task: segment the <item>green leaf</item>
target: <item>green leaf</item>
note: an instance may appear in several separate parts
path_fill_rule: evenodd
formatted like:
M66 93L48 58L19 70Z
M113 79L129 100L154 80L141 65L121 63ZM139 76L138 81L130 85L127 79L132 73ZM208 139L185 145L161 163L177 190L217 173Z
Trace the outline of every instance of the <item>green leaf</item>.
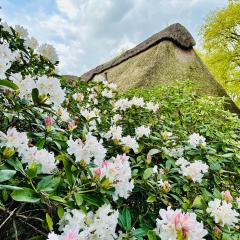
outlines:
M54 195L49 195L49 199L59 202L63 203L67 203L67 202L64 198Z
M118 219L119 223L124 230L127 231L131 230L131 215L129 210L127 209L129 208L124 208L121 214L120 214Z
M2 86L7 87L11 89L16 90L18 89L18 86L11 81L7 80L0 80L0 86Z
M42 169L41 165L35 162L33 162L33 164L32 162L26 171L27 175L31 178L35 178L41 171L41 167Z
M151 149L148 153L147 155L154 155L160 152L160 150L156 149Z
M81 206L83 202L83 198L81 194L82 193L74 193L74 195L76 202L78 206Z
M15 186L10 185L6 185L0 184L0 190L6 189L11 190L22 190L23 188Z
M69 185L73 186L74 182L74 178L73 174L71 170L71 166L70 162L66 161L68 160L63 160L64 167L66 175L67 181L69 184Z
M11 195L11 197L14 199L12 200L23 202L35 203L39 201L40 199L32 189L26 188L24 188L20 190L14 190Z
M156 196L149 196L146 201L149 203L155 202L156 200Z
M22 164L18 159L9 159L7 162L12 166L13 166L16 171L20 171L25 177L26 173L24 171Z
M37 88L34 88L32 91L32 99L34 103L34 104L38 105L39 103L39 92Z
M60 177L48 176L47 176L43 178L42 179L37 185L37 190L42 191L48 192L52 192L57 189L58 186L60 182Z
M146 232L144 229L140 228L137 228L139 229L135 229L133 232L133 236L137 238L146 236Z
M214 188L213 194L215 198L217 198L221 199L221 192L216 188Z
M173 161L169 159L169 160L166 161L165 165L167 169L170 169L173 164L174 166L174 161Z
M148 168L144 171L143 175L143 179L146 180L152 175L152 168Z
M198 195L198 197L197 195L192 204L192 208L196 208L201 209L202 207L203 196L202 195Z
M92 196L89 194L90 195L83 194L82 196L83 200L90 204L95 206L100 207L102 203L102 200L100 199L95 198L97 197Z
M46 215L46 219L48 226L49 230L52 231L53 229L53 221L49 214L47 212Z
M57 212L59 219L61 219L63 217L64 213L64 208L60 205L59 207L58 205Z
M155 232L151 230L150 229L147 233L148 239L151 240L157 240L157 237Z
M14 170L9 170L5 169L7 170L0 170L0 182L3 182L8 180L12 178L16 173L16 171Z

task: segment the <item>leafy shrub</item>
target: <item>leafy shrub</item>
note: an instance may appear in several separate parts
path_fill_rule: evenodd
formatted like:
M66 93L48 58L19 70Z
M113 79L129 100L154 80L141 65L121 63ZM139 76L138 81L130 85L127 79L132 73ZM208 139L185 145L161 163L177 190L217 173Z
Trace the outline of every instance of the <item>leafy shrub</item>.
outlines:
M116 90L116 86L99 77L88 83L80 80L71 83L43 71L25 74L20 69L12 72L11 67L1 72L6 83L1 89L0 164L0 219L1 239L42 239L57 240L90 239L175 239L180 240L193 239L238 239L239 221L239 161L240 157L239 140L239 119L223 109L223 100L198 96L191 91L191 87L187 84L169 88L158 88L148 91L139 91L133 90L120 97ZM1 46L5 43L4 50L10 48L11 54L15 51L5 44L9 39L2 37ZM14 89L10 89L13 85L12 75L16 78ZM14 62L12 57L5 66ZM143 97L134 97L135 93Z

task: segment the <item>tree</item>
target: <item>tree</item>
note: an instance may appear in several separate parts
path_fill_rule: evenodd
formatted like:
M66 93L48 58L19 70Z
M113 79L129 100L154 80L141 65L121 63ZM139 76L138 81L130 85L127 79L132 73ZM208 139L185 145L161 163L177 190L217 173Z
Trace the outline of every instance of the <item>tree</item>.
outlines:
M203 59L216 79L221 83L235 102L240 105L240 0L230 0L228 6L210 13L201 29L201 33L203 40L203 48L204 52Z

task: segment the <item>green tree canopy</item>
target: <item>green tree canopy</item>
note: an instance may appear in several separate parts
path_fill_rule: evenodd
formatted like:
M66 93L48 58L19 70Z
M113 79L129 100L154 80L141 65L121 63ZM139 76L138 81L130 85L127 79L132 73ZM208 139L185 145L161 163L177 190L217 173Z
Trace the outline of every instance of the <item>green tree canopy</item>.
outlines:
M201 30L203 40L203 44L204 54L203 58L210 70L216 78L225 88L229 94L239 105L240 103L240 1L239 0L235 1L229 1L229 3L226 7L213 12L208 16Z

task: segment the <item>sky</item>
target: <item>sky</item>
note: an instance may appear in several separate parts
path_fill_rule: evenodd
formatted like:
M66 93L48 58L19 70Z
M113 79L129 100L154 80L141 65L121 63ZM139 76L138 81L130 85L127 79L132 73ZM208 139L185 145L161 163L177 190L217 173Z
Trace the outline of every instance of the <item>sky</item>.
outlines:
M58 71L62 74L67 74L80 75L90 69L111 59L123 51L133 47L147 38L171 24L178 22L182 24L190 31L197 42L197 46L200 46L199 30L206 17L210 12L227 5L228 0L1 0L0 5L2 8L0 11L0 17L11 25L20 24L27 28L31 36L36 37L40 43L49 43L54 45L59 56L60 62Z

